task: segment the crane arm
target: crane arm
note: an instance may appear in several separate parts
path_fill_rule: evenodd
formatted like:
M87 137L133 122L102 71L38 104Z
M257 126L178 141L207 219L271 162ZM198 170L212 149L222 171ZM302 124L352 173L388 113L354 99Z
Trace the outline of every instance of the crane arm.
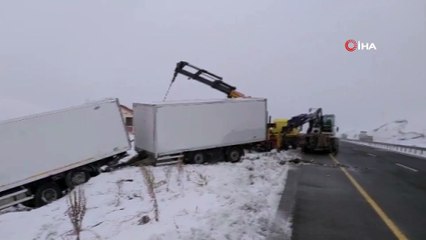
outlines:
M177 63L173 77L172 82L174 82L178 74L181 74L185 76L189 79L193 79L198 81L211 87L226 94L228 98L233 98L246 97L245 95L237 91L235 87L226 83L222 81L222 77L216 75L205 70L192 65L184 61L181 61Z
M282 132L284 134L290 133L292 129L297 128L304 125L305 123L309 123L309 129L321 127L322 119L322 110L323 109L319 108L314 111L314 112L306 114L300 114L289 119L286 126L283 127ZM308 130L309 133L312 130Z

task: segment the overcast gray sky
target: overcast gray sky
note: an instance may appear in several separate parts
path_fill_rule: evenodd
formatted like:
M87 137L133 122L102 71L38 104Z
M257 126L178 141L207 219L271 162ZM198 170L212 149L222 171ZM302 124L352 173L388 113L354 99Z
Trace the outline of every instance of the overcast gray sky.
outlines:
M115 97L127 105L137 102L162 100L170 81L176 62L184 60L215 73L247 95L268 98L270 114L274 117L288 117L305 112L311 107L323 107L325 112L335 113L343 130L374 128L385 122L406 117L415 128L426 129L426 0L415 0L299 1L276 0L272 1L239 0L229 1L184 1L162 0L143 1L129 0L84 0L65 1L43 0L34 1L0 0L0 120L8 118L80 104L86 101ZM223 94L199 83L190 81L181 76L171 89L169 99L223 98ZM349 39L375 43L378 51L359 51L350 54L344 48L344 42Z

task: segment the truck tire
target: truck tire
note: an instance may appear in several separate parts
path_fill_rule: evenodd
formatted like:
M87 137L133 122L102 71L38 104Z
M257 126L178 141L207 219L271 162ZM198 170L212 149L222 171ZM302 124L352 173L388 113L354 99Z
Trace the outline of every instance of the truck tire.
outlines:
M32 199L21 203L22 205L26 207L33 208L35 207L35 203L34 199Z
M78 170L73 170L68 172L65 177L65 183L68 188L74 188L74 187L87 182L90 178L91 177L89 172L85 169L76 169Z
M289 150L289 145L287 141L283 140L281 144L281 149L285 151Z
M34 206L36 207L40 207L50 203L62 197L62 192L58 184L54 182L44 182L46 183L42 183L36 188L34 196Z
M336 156L337 155L339 151L339 147L338 144L334 144L332 152L332 154Z
M205 163L206 159L204 158L206 157L204 153L200 151L199 152L195 152L191 154L191 162L197 164L201 164Z
M305 153L310 153L310 149L308 147L304 146L302 148L302 152Z
M239 162L241 159L242 153L240 149L235 147L236 148L231 148L226 151L226 156L225 156L227 161L232 162Z

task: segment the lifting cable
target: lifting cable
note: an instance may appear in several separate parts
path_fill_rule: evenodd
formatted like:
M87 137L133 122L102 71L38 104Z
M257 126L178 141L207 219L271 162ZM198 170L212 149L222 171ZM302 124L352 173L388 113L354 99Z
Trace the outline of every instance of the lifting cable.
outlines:
M171 81L169 86L167 90L163 99L163 102L166 101L167 98L171 89L172 85L174 81L174 77L172 81Z

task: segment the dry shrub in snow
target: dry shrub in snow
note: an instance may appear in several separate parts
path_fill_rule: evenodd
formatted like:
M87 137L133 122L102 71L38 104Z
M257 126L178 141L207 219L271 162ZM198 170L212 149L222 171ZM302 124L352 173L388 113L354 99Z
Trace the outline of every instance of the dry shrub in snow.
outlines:
M178 185L181 185L182 181L182 178L181 180L183 173L184 169L184 165L183 158L179 158L178 160L177 167L178 174L177 179Z
M166 187L166 191L169 192L169 185L171 177L172 169L173 171L173 166L168 166L164 168L165 172L166 180L167 184Z
M204 186L208 184L208 181L206 176L200 173L198 173L199 181L197 184L200 186Z
M196 184L201 187L204 186L206 186L208 184L208 180L206 175L204 175L201 173L197 171L190 171L192 172L187 171L187 181L190 181ZM191 176L192 174L192 178Z
M122 190L123 180L120 180L116 182L118 190L116 200L115 206L118 207L121 203Z
M82 231L82 225L85 214L87 209L86 206L86 198L83 189L79 188L77 188L69 194L68 199L68 203L69 207L67 213L73 227L73 230L77 240L80 240L80 235Z
M144 177L145 184L147 188L149 194L153 202L154 211L155 219L158 223L159 219L159 213L158 204L155 192L155 178L151 170L147 167L142 165L141 168L142 173Z
M250 173L249 176L250 185L254 185L254 181L255 177L254 174Z

